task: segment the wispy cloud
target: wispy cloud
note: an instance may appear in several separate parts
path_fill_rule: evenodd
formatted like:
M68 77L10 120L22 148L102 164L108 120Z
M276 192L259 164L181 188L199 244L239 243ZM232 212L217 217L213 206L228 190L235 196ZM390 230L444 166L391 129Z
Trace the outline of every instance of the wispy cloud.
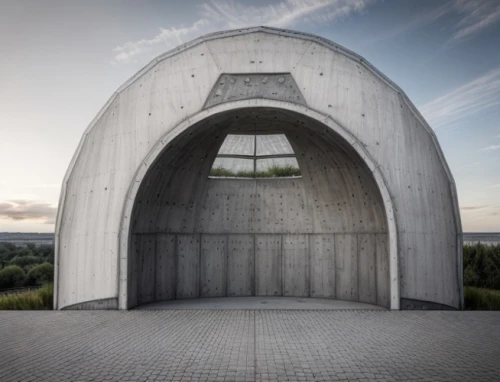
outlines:
M265 25L277 27L288 27L299 22L306 22L323 23L351 15L353 13L362 11L369 5L375 2L374 0L286 0L275 4L271 4L260 6L248 6L246 2L230 0L213 0L201 6L202 14L205 18L214 20L223 24L230 28L239 28L257 25Z
M487 109L500 104L500 68L497 68L471 81L420 107L419 109L431 126L436 129L449 124L457 120L474 114L482 110Z
M411 30L423 27L437 20L453 11L453 3L449 2L435 8L429 9L416 14L414 18L410 20L405 20L393 27L378 34L376 34L368 38L365 43L368 44L393 38Z
M488 205L481 205L479 206L468 206L460 207L460 210L468 211L472 211L481 210L491 207Z
M437 6L433 8L429 8L415 14L414 18L410 20L406 20L383 32L368 39L368 43L386 40L410 31L423 27L450 15L453 19L451 30L451 35L449 43L462 41L477 34L500 21L500 2L497 0L449 0L443 4L436 2Z
M500 188L500 183L498 184L491 185L488 187L493 188Z
M495 204L491 205L492 204L488 205L470 206L466 206L460 207L460 210L462 210L466 212L471 211L475 211L496 209L500 207L500 204Z
M463 16L458 24L454 35L454 39L459 40L469 37L500 21L500 2L497 0L454 0L454 7L458 13Z
M161 45L166 50L174 47L184 42L185 38L189 38L195 34L206 33L210 28L210 24L208 20L204 19L200 19L188 27L182 27L178 28L172 27L168 29L160 28L160 31L157 35L150 39L143 39L136 41L130 41L113 49L115 53L115 62L129 62L138 54L149 51L153 46Z
M234 29L258 25L262 25L278 27L290 27L301 22L320 23L326 23L364 11L368 6L376 2L376 0L284 0L278 3L259 6L249 5L249 2L230 0L211 0L199 6L199 19L190 26L172 27L166 29L160 28L159 33L151 38L128 42L113 49L114 55L113 63L124 63L134 61L141 54L147 53L151 54L160 47L164 51L196 37L217 30Z
M57 208L48 203L30 200L9 200L5 201L0 201L0 219L13 220L19 221L22 220L33 220L48 224L54 224Z
M286 28L302 23L327 23L361 12L379 0L283 0L277 3L256 6L242 0L210 0L198 6L198 20L188 26L183 25L166 28L159 28L159 32L155 36L125 43L113 49L114 56L113 63L135 62L141 54L157 54L159 50L165 51L201 35L218 30L243 28L249 26L262 25ZM500 18L500 3L496 0L451 0L433 8L427 9L417 14L413 20L406 20L393 28L386 31L369 39L369 43L394 37L407 31L423 27L451 14L456 18L450 41L460 41L474 35L498 22Z
M479 151L485 151L496 150L500 149L500 145L491 145L489 146L484 148Z

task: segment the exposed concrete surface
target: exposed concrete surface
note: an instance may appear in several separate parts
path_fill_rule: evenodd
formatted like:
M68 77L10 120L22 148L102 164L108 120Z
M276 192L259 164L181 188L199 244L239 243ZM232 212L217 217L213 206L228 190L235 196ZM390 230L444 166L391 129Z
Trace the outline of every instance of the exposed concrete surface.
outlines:
M0 380L5 381L306 381L366 380L405 381L498 381L498 361L500 357L500 312L340 311L218 310L180 311L158 311L0 312Z
M328 299L316 298L278 297L224 297L220 298L209 298L167 301L157 302L140 306L136 309L145 310L154 310L199 309L241 310L277 310L357 310L361 309L366 310L384 310L384 308L374 305L350 301L344 301Z
M132 216L131 239L128 268L128 308L158 301L213 297L270 296L329 298L373 304L388 308L396 287L390 288L391 259L389 253L388 220L384 211L384 201L370 169L352 147L337 135L325 133L326 125L298 114L264 108L240 109L203 120L163 152L153 168L142 181ZM252 133L256 130L282 132L296 155L303 176L298 179L210 179L208 174L227 132Z
M129 280L137 268L129 247L131 233L207 233L188 229L193 220L181 210L202 209L206 200L214 200L211 193L192 193L187 188L179 203L153 187L142 204L152 206L155 199L181 212L170 226L166 212L155 207L150 219L140 219L149 229L134 230L133 209L141 200L139 189L146 186L152 172L169 173L165 168L155 169L161 156L178 158L183 149L205 141L213 146L198 163L178 163L187 169L182 175L188 179L201 178L206 164L206 176L217 151L217 133L206 136L203 122L216 122L217 118L239 110L265 109L303 117L294 119L298 131L312 131L306 119L322 125L316 133L347 146L358 156L359 161L340 161L341 155L329 145L312 149L326 140L295 138L304 148L297 158L304 171L302 181L313 178L309 189L289 195L289 201L317 200L310 214L301 214L296 203L281 212L281 201L276 201L268 211L284 215L260 220L270 228L257 226L257 233L275 233L281 221L295 224L293 231L281 229L280 233L336 233L340 231L326 229L336 217L342 232L374 233L357 225L380 221L381 214L371 214L370 191L357 197L362 187L371 190L363 174L354 174L359 162L369 168L381 197L376 199L385 211L390 279L390 307L399 310L400 298L427 301L459 308L463 307L462 242L460 217L454 181L434 133L402 91L363 58L333 42L303 33L264 27L256 27L207 35L177 48L155 59L115 92L85 132L63 181L55 235L55 305L57 309L90 301L117 298L120 310L135 306L137 298L132 291L140 291L143 303L160 294L173 294L172 289L151 288L153 247L146 247L143 269L138 280ZM375 269L376 264L364 262L355 265L354 251L357 247L352 240L343 241L341 250L347 263L336 280L343 286L334 289L348 295L350 300L372 302L379 278L364 277L365 271ZM305 295L307 283L303 277L296 283L286 283L308 266L296 252L287 250L291 262L283 280L289 294ZM227 210L226 222L236 229L239 220L249 224L249 219L216 199L220 208L205 209L205 216L221 222ZM191 272L197 263L189 259L187 269L177 291L192 298L198 283ZM225 81L221 87L221 75L239 76L243 90L230 89ZM325 281L314 277L322 292L333 294L333 276ZM335 206L323 196L333 194L351 197L337 201L335 214L330 214ZM271 200L263 197L245 207L259 212L259 202ZM218 104L204 108L212 89ZM289 73L296 86L285 92L283 86L290 83L284 73ZM300 91L304 104L292 103L294 92ZM279 74L277 91L269 91L275 74ZM322 179L333 180L340 177L343 181L318 182ZM169 280L168 275L160 274L159 281ZM247 229L232 233L242 234L253 233ZM361 256L371 255L365 246ZM310 256L317 266L321 259ZM192 151L189 155L198 156L200 151ZM310 228L305 224L312 214ZM368 217L357 219L358 212Z
M257 74L253 73L245 73L243 74L222 74L218 79L208 97L204 107L207 108L221 103L243 99L262 98L275 99L305 105L305 101L301 92L290 73L261 73Z

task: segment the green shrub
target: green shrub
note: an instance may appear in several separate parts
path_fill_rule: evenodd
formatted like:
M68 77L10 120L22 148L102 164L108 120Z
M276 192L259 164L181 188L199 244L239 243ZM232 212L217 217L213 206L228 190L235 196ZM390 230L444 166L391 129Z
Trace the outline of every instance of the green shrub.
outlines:
M470 286L489 289L500 289L500 245L486 245L479 243L474 244L468 244L464 245L463 254L464 278L464 286Z
M20 267L16 265L10 265L0 270L0 289L6 289L19 287L23 286L25 281L26 277L24 270Z
M37 290L7 295L0 295L0 310L40 310L53 309L53 284L49 284Z
M0 243L0 262L2 263L6 263L12 259L16 254L16 246L10 243Z
M47 262L37 265L30 269L27 275L26 284L30 286L41 285L53 282L54 274L54 266Z
M46 262L54 263L54 249L53 245L39 245L29 244L25 246L20 246L9 243L0 243L0 265L4 266L7 265L18 265L25 268L25 271L35 264ZM39 259L37 262L34 262L33 256ZM17 258L12 264L11 261L15 258ZM21 258L28 258L26 259L19 259Z
M465 286L464 291L464 301L466 310L500 310L500 290L492 290L480 288L470 287Z
M11 265L16 265L23 268L26 271L30 269L33 265L43 263L44 259L40 257L32 255L23 256L19 255L17 255L12 259L10 260L8 264Z
M44 257L46 261L52 264L54 263L54 247L51 245L39 245L41 246L37 247L37 252L38 256L40 256Z

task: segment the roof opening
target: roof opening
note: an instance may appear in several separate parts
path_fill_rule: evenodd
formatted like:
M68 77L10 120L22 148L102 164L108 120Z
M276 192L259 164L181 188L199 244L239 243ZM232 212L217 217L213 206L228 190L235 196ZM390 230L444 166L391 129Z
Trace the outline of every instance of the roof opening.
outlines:
M274 134L272 135L228 135L222 145L212 166L210 173L210 178L270 178L301 177L301 172L295 154L285 134Z

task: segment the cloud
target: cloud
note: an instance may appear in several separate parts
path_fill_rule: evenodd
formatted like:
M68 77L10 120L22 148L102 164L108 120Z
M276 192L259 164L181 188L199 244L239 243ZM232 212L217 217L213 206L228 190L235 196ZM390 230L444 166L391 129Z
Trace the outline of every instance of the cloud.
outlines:
M466 38L478 33L499 21L500 21L500 2L497 0L454 0L454 8L459 14L464 15L463 17L457 25L454 39L458 40Z
M472 213L477 212L480 214L476 216L481 216L494 215L498 214L498 209L500 208L500 204L484 204L486 205L474 206L468 206L460 207L460 211L464 213L468 213L468 212Z
M498 184L491 185L488 187L493 188L500 188L500 183Z
M134 62L139 55L147 53L154 54L160 49L166 51L196 37L216 30L235 29L258 25L263 25L284 28L293 26L300 23L309 23L314 24L331 22L363 11L379 0L282 0L276 3L257 6L242 0L210 0L198 6L198 20L188 26L173 26L169 28L159 28L159 33L150 38L127 42L113 49L114 56L113 63L121 63ZM383 40L399 35L409 30L422 27L438 20L447 15L455 15L456 20L452 34L451 41L459 41L474 35L491 26L500 20L500 3L496 0L451 0L445 3L417 14L413 20L406 21L387 31L377 36L372 37L368 42Z
M454 17L454 21L452 26L451 37L447 44L454 42L459 42L476 34L493 25L500 20L500 3L496 0L451 0L443 3L434 2L439 6L416 13L413 19L409 20L405 20L394 27L370 38L365 42L370 43L386 40L402 34L411 30L417 29L449 16Z
M325 23L340 18L346 17L353 13L362 11L369 5L375 2L374 0L288 0L282 1L276 4L271 4L260 6L247 6L248 3L233 1L235 0L213 0L201 6L202 14L205 17L224 24L229 28L240 28L258 25L266 25L276 27L288 27L294 25L299 22L304 22Z
M115 55L113 63L125 63L134 61L140 54L149 53L160 48L164 51L179 45L198 36L217 30L234 29L259 25L263 25L283 28L292 26L301 22L318 23L324 23L349 16L354 13L359 13L377 0L283 0L277 3L258 6L251 5L247 2L231 0L211 0L198 7L199 13L199 19L190 26L172 27L167 29L161 28L159 33L150 39L143 39L136 41L130 41L113 49Z
M436 8L429 9L415 15L415 17L411 20L406 20L398 24L394 27L373 36L364 42L368 44L389 39L402 34L408 31L423 27L439 19L443 16L453 11L453 3L446 3Z
M460 207L460 210L468 211L472 211L485 209L491 207L488 205L481 205L479 206L468 206Z
M418 108L426 119L435 129L451 123L457 120L474 114L482 110L487 109L500 104L500 68L497 68L449 92L442 96Z
M210 23L204 19L199 19L190 26L177 28L173 27L166 29L160 28L160 33L150 39L144 39L136 41L130 41L113 49L116 54L115 57L115 62L128 62L135 56L157 45L162 45L163 49L167 50L183 43L185 38L189 38L196 33L205 33L209 29Z
M496 150L500 149L500 145L493 145L486 147L478 151L483 151Z
M54 224L57 208L47 203L30 200L9 200L0 202L0 219L21 221L22 220L32 220L48 224Z

